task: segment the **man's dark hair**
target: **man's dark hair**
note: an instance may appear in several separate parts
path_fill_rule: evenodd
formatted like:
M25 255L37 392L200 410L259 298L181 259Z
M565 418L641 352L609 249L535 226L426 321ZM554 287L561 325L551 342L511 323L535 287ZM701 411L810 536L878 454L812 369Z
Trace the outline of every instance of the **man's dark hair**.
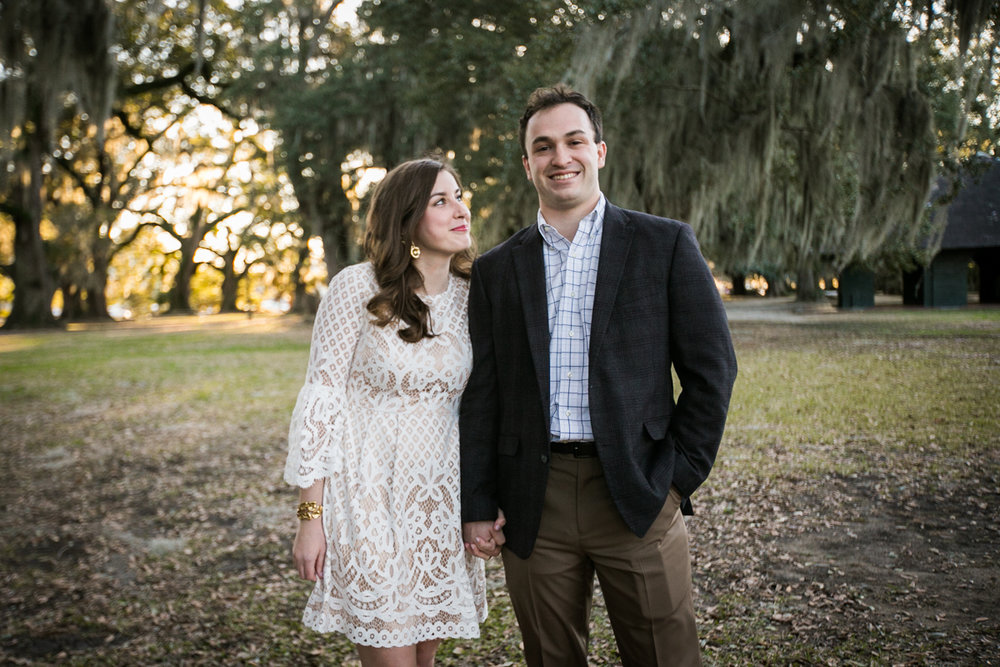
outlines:
M595 143L603 142L603 134L601 114L598 108L585 96L561 82L553 86L538 88L529 96L526 108L519 122L519 139L523 155L527 156L526 137L526 127L531 117L541 111L561 104L568 103L576 105L585 111L593 126Z

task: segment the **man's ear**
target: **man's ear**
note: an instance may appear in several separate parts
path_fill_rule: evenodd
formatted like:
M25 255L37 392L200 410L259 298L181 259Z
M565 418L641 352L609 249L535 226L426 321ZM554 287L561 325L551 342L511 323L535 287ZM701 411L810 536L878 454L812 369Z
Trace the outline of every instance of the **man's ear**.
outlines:
M601 141L597 148L598 156L598 168L602 168L605 166L607 150L607 146L605 142Z
M525 170L526 176L528 181L532 181L531 173L530 164L527 156L522 155L522 163Z

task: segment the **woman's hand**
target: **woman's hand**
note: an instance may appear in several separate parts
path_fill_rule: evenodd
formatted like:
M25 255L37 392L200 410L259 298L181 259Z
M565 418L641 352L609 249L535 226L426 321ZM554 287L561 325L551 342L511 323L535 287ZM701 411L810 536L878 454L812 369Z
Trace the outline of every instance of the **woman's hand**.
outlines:
M502 545L506 542L502 529L506 522L503 511L498 508L498 518L493 522L471 522L463 525L463 537L466 549L475 556L485 560L489 559L500 554Z
M295 566L300 577L310 581L316 581L322 576L326 552L326 539L320 518L301 520L295 538L292 552Z

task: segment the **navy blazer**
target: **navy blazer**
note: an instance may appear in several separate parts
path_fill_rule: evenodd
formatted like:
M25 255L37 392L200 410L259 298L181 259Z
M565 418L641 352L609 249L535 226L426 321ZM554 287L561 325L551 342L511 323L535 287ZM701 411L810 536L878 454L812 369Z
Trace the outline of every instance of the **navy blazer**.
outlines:
M596 446L609 491L625 523L637 536L643 536L664 505L671 484L677 487L690 514L689 497L710 474L722 436L737 365L722 301L690 227L684 223L615 207L607 204L595 291L589 354L589 405ZM534 223L475 260L472 272L469 301L469 326L475 363L460 405L462 522L496 519L498 506L506 513L506 546L523 559L531 554L540 522L550 460L549 338L542 237ZM680 382L681 391L675 402L671 366Z

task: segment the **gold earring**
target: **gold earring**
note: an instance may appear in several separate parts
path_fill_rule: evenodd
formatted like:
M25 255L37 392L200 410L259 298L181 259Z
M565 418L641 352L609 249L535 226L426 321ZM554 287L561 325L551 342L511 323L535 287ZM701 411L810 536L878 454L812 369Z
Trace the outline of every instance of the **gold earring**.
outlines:
M410 247L410 256L414 259L420 258L421 253L421 249L411 242Z

